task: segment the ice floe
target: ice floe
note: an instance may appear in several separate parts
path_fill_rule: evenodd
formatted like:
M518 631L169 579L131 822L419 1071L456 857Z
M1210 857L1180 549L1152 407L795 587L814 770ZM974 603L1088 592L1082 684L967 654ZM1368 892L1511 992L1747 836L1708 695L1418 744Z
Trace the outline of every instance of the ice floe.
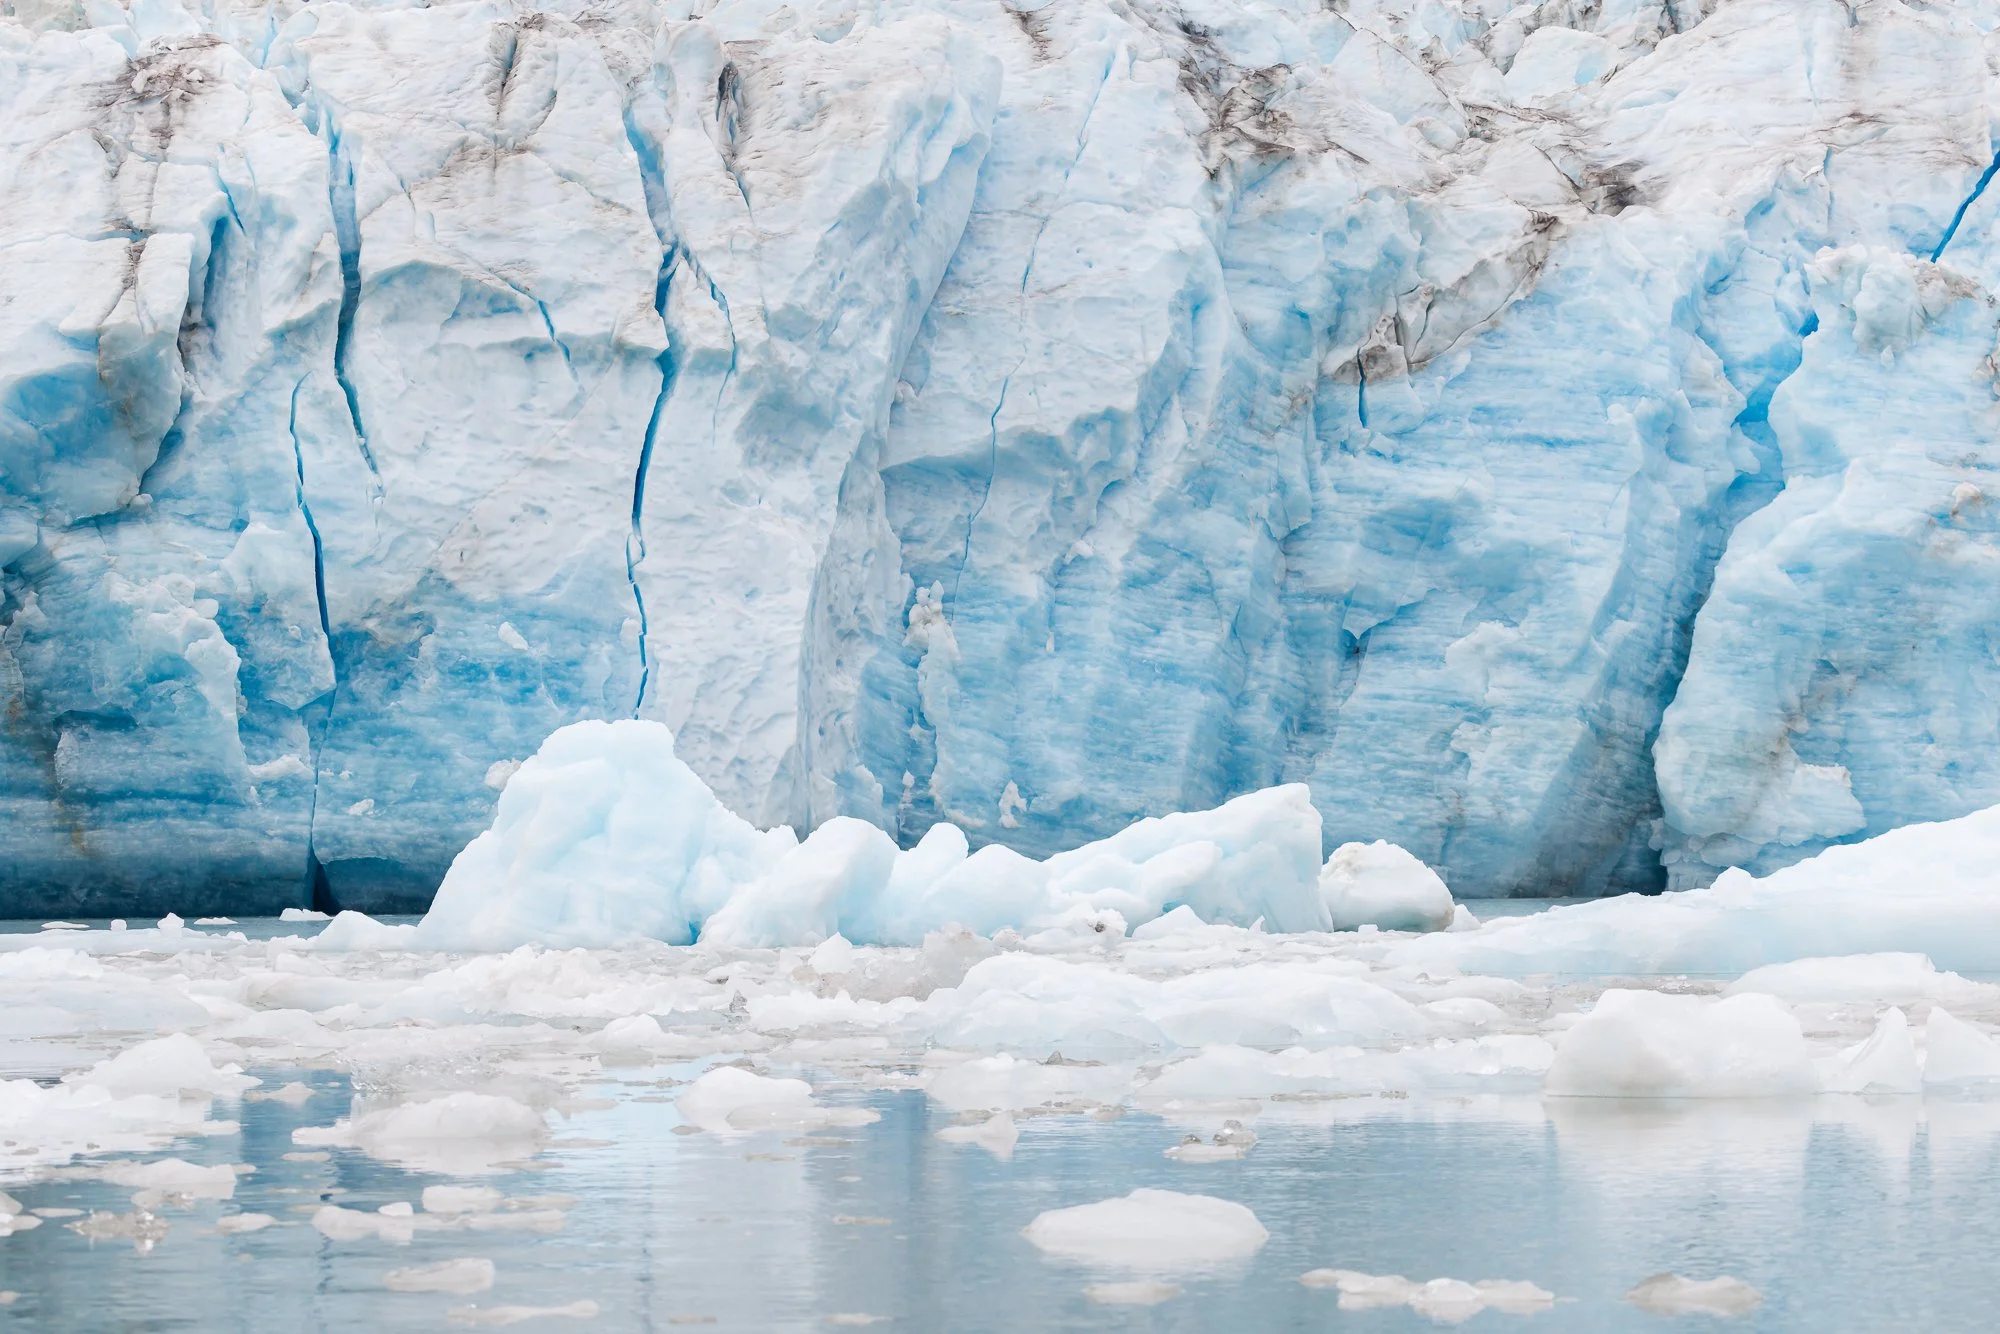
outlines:
M1040 1213L1022 1232L1030 1242L1049 1256L1094 1266L1161 1274L1198 1273L1231 1265L1255 1254L1270 1237L1253 1212L1243 1205L1210 1196L1141 1188L1123 1197Z

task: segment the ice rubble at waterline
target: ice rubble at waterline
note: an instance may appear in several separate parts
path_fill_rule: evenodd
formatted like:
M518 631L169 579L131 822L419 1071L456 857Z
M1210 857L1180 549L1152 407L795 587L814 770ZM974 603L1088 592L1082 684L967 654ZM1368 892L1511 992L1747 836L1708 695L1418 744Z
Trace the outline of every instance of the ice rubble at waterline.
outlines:
M830 938L916 946L930 933L955 925L977 933L1127 930L1184 907L1197 920L1292 932L1362 925L1436 930L1452 924L1453 902L1443 882L1417 859L1388 843L1343 845L1321 866L1321 819L1302 785L1278 787L1242 796L1214 810L1143 820L1108 838L1037 862L996 843L971 851L964 831L943 821L906 851L873 825L850 818L830 819L800 843L788 828L760 832L727 809L675 753L673 733L656 722L576 723L557 732L506 782L492 828L474 839L454 862L414 941L433 948L496 949L520 944L609 945L639 937L746 947L817 944Z
M0 937L0 1051L9 1066L66 1076L0 1080L0 1171L17 1178L104 1153L160 1151L182 1137L232 1133L234 1099L282 1095L311 1114L297 1151L365 1154L412 1169L479 1179L547 1153L588 1083L638 1072L667 1086L656 1113L713 1136L871 1132L859 1094L909 1092L930 1102L944 1152L1017 1153L1034 1143L1037 1117L1112 1109L1167 1117L1162 1151L1186 1137L1231 1151L1167 1157L1181 1172L1255 1157L1259 1120L1389 1115L1545 1115L1582 1144L1606 1133L1589 1108L1629 1099L1664 1107L1763 1107L1757 1118L1921 1117L1943 1127L1979 1122L2000 1092L2000 994L1979 947L2000 823L1988 812L1832 851L1782 872L1670 898L1583 904L1449 932L1278 930L1203 920L1185 904L1130 929L1106 908L984 933L942 926L912 945L861 944L839 935L777 947L707 939L459 952L353 914L319 935L260 940L186 925ZM415 1216L328 1212L323 1231L390 1238L441 1227L560 1226L560 1210L485 1213L442 1198ZM365 1093L344 1106L288 1073L283 1088L259 1070L343 1072ZM1667 977L1631 968L1651 940L1691 974ZM1035 877L1021 901L1043 910L1050 881ZM1862 952L1889 923L1902 950ZM1942 970L1922 949L1953 959L1965 972ZM540 816L577 809L543 800Z

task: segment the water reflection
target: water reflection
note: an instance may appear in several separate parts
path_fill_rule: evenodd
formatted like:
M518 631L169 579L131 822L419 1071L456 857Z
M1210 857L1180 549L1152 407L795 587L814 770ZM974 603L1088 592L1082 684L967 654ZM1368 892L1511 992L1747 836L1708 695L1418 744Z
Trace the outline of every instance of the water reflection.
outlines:
M597 1306L595 1317L551 1314L526 1328L612 1331L702 1327L759 1331L826 1329L867 1315L904 1331L1422 1329L1436 1326L1409 1306L1340 1312L1333 1289L1300 1284L1301 1273L1329 1267L1412 1279L1530 1280L1560 1299L1536 1315L1483 1310L1467 1326L1567 1330L1988 1328L1982 1292L2000 1281L2000 1259L1984 1241L2000 1104L1910 1099L1674 1105L1521 1098L1276 1102L1255 1123L1259 1143L1242 1160L1191 1164L1165 1157L1189 1127L1152 1117L1022 1117L1012 1160L936 1137L953 1119L913 1093L846 1093L883 1114L875 1126L728 1137L680 1133L661 1071L625 1070L572 1110L540 1157L477 1177L503 1199L469 1195L501 1221L477 1226L415 1207L404 1245L386 1235L334 1240L311 1226L314 1209L418 1205L424 1188L450 1181L337 1147L303 1158L290 1133L346 1113L351 1090L324 1072L258 1069L268 1089L299 1079L316 1089L310 1102L244 1101L240 1132L179 1147L190 1161L253 1164L228 1200L154 1198L165 1232L148 1251L126 1236L91 1240L62 1215L0 1241L0 1287L21 1295L0 1311L0 1329L322 1330L446 1328L469 1308ZM1250 1206L1272 1236L1251 1260L1219 1272L1164 1275L1180 1292L1153 1305L1105 1304L1135 1276L1044 1259L1020 1232L1041 1211L1124 1195L1139 1186L1210 1194ZM1725 1327L1709 1316L1659 1316L1622 1300L1639 1281L1660 1272L1744 1278L1763 1292L1765 1304ZM13 1191L27 1208L131 1214L133 1190L104 1180L101 1164ZM455 1260L493 1262L490 1290L392 1291L386 1275ZM558 1232L511 1227L508 1204L561 1212ZM229 1235L218 1220L249 1211L272 1215L273 1226Z

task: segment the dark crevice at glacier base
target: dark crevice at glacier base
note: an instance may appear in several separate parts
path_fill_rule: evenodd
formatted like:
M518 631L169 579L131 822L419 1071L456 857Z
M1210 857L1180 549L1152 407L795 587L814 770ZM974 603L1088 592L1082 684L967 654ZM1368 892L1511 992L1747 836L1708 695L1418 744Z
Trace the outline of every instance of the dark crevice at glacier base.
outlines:
M764 826L859 815L911 845L937 820L1037 856L1276 783L1307 784L1327 843L1389 838L1436 866L1460 897L1659 892L2000 801L2000 660L1993 617L2000 259L1994 236L2000 13L1984 0L1555 0L1543 5L928 4L501 9L485 3L244 10L0 0L0 107L12 125L0 181L0 916L420 909L520 763L568 721L639 716L671 725L681 757L738 813Z

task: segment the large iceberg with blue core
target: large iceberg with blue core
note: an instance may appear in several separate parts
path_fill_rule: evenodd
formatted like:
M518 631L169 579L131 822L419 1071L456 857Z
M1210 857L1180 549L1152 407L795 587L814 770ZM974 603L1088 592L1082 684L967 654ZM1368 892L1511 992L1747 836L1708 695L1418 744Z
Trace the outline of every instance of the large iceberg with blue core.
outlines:
M1401 846L1464 898L1687 888L2000 802L2000 662L1991 642L1996 533L2000 5L1991 0L1609 0L1599 3L1229 0L668 0L552 1L4 0L0 48L0 913L422 906L547 737L573 722L638 718L673 730L679 759L647 781L702 784L720 805L696 826L618 835L707 870L627 916L610 862L595 911L630 931L769 937L794 915L888 939L997 911L992 885L1034 882L1033 920L1189 905L1199 842L1220 918L1317 923L1302 868L1351 843ZM1308 800L1319 844L1256 849L1142 820L1247 803L1256 819L1301 830ZM525 829L492 893L554 875ZM1121 839L1081 900L1056 857ZM720 902L713 886L751 868L760 892Z

